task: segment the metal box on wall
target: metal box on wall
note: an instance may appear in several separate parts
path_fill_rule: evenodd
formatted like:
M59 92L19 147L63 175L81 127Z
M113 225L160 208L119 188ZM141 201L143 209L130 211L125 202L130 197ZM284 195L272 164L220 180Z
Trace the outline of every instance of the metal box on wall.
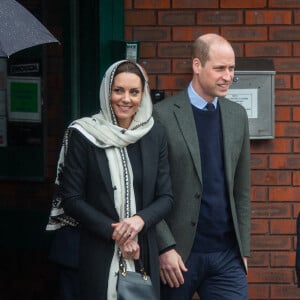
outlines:
M270 139L274 138L274 79L275 73L273 61L269 59L241 59L241 58L236 61L235 75L233 83L226 97L227 98L239 103L245 107L248 115L249 123L250 139Z

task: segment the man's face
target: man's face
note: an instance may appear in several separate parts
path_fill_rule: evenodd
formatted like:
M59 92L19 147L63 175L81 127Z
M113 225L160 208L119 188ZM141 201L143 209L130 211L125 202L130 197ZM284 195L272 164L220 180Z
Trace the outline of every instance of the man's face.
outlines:
M207 101L212 101L216 97L225 97L232 82L234 76L235 60L234 52L230 46L226 44L213 44L210 49L209 56L209 60L202 67L199 59L195 58L193 61L193 68L194 72L193 83L193 87L200 96Z

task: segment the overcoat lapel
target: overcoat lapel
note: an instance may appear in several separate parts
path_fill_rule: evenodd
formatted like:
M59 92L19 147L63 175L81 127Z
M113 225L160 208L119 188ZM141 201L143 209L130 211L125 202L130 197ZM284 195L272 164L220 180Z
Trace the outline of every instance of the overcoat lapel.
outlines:
M142 182L142 199L143 203L141 208L142 208L148 205L144 202L148 200L147 194L148 195L150 195L150 191L148 191L148 190L151 185L149 181L154 179L155 177L156 179L156 174L150 171L156 168L153 168L153 163L154 163L152 158L153 156L153 150L152 152L153 147L157 146L153 144L153 140L151 139L146 135L140 141L140 146L142 158L142 175L143 173Z
M106 205L112 205L113 209L112 211L115 211L116 216L118 216L118 214L115 208L114 201L113 189L111 179L108 163L107 156L106 158L105 150L101 149L102 150L97 149L95 152L97 162L97 166L94 166L98 168L101 174L101 176L110 199L112 200Z
M176 120L179 127L182 133L184 139L190 152L194 165L200 181L202 183L201 163L199 146L197 132L196 128L192 108L186 92L184 97L179 97L174 104L173 109Z
M221 117L222 127L223 136L224 154L224 159L226 178L227 184L232 184L230 183L231 173L232 175L231 169L232 165L231 163L231 159L232 147L234 147L233 136L234 138L235 131L235 127L236 125L234 121L234 117L232 114L232 112L228 107L225 102L226 100L219 98L218 103L220 106Z

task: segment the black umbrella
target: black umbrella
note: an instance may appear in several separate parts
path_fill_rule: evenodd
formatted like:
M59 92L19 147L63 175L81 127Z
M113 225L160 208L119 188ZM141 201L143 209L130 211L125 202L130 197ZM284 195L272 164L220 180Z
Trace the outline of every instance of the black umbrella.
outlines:
M45 27L42 23L35 18L30 12L16 1L14 0L0 0L0 56L4 56L8 57L12 54L21 50L37 45L55 42L59 42Z

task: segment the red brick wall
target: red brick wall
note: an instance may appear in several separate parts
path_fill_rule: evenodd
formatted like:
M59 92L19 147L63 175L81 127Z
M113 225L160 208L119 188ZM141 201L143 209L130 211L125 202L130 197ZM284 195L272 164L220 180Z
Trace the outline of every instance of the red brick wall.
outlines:
M252 202L252 256L249 262L249 273L250 299L300 299L300 290L296 286L295 266L296 220L300 205L300 131L300 2L296 0L253 0L249 1L235 0L143 0L125 0L125 40L140 40L140 63L145 67L149 74L151 88L165 89L167 96L185 87L191 78L189 44L199 35L210 32L219 33L231 41L238 57L264 57L273 58L276 72L275 83L275 140L251 140L252 184L251 196Z

